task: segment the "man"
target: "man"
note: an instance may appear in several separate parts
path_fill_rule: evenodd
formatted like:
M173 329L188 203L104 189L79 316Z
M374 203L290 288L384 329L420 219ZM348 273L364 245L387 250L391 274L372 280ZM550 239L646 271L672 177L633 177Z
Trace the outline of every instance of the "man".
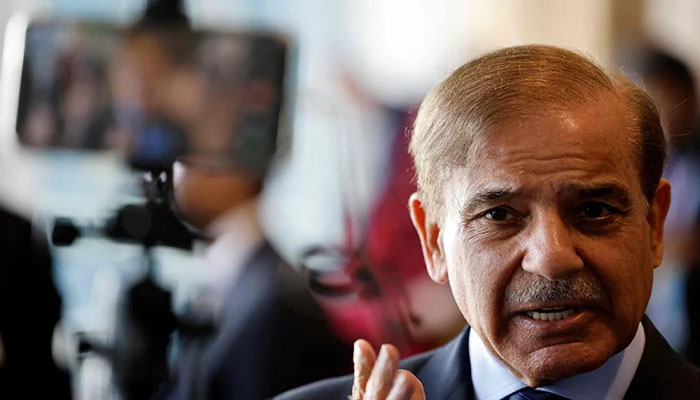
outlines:
M545 46L520 46L489 53L462 66L429 93L418 111L410 149L417 170L418 190L409 201L410 214L420 238L428 273L435 282L450 282L454 298L470 326L452 342L435 351L405 360L397 373L399 353L390 345L384 345L378 357L365 341L355 342L355 378L338 378L292 392L281 399L339 399L352 393L352 399L506 399L557 398L584 399L655 398L700 398L700 371L680 360L644 315L655 270L663 256L663 224L670 202L670 185L661 175L666 147L656 108L643 91L622 77L608 75L592 62L567 50Z
M264 237L258 217L257 207L260 182L236 167L204 167L192 162L176 163L175 178L175 193L180 211L214 240L208 246L203 274L208 276L206 290L192 306L196 314L213 315L218 327L211 336L185 335L178 370L179 382L175 397L185 399L263 399L302 384L346 372L350 369L349 346L341 343L330 331L320 311L308 292L301 277L283 262Z

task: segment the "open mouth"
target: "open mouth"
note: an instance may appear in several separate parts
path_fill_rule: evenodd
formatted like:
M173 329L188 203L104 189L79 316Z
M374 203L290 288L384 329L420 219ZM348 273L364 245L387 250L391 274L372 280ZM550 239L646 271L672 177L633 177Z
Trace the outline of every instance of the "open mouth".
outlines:
M557 321L565 319L576 313L577 308L569 307L559 307L557 308L542 308L525 312L526 315L531 318L538 321Z

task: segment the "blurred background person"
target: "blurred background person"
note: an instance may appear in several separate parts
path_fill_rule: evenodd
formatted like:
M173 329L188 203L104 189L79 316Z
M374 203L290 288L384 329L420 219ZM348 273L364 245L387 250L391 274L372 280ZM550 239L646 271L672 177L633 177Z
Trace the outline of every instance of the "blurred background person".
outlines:
M648 307L647 312L659 326L675 349L684 353L691 362L698 363L700 340L700 305L697 263L699 258L698 245L698 223L700 215L700 156L698 149L697 91L694 76L687 64L678 57L657 48L644 48L630 58L632 66L659 108L668 144L668 160L663 174L672 184L673 204L669 210L665 233L668 244L665 248L664 271L659 271L656 277L657 287Z
M180 353L176 362L177 380L174 398L191 399L262 399L321 377L335 376L351 369L351 348L334 336L318 306L308 291L302 277L284 262L265 238L258 216L258 205L262 179L253 172L232 165L226 160L208 160L187 159L174 165L176 205L183 217L201 230L211 240L206 251L204 270L200 271L207 283L202 285L200 295L193 297L189 309L191 319L200 320L212 317L215 328L211 335L188 335L185 331L180 334Z
M184 399L264 399L286 390L317 379L341 374L351 369L351 349L334 335L301 276L285 262L267 240L259 218L259 198L270 162L275 152L280 105L283 99L281 88L285 52L271 41L251 42L222 39L204 40L193 58L200 69L196 75L187 74L187 69L176 74L163 98L168 109L182 121L190 145L185 155L173 165L174 205L180 216L202 233L208 242L203 257L199 288L184 308L182 316L191 320L210 322L214 328L210 334L179 331L178 352L175 363L177 375L173 397Z

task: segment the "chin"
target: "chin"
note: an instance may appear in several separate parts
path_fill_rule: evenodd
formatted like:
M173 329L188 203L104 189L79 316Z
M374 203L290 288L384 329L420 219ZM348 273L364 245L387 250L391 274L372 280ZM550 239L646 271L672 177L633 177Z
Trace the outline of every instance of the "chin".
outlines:
M591 371L603 365L616 352L601 347L583 343L568 343L570 344L552 346L539 350L529 355L522 369L522 379L528 386L535 387L542 386L548 383Z

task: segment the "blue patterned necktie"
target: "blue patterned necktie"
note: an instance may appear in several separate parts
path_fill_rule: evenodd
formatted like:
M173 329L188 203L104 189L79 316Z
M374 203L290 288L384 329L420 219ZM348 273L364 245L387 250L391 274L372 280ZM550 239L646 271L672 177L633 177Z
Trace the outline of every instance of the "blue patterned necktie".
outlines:
M525 388L504 398L504 400L567 400L563 397L549 392L544 391L536 390L532 388Z

